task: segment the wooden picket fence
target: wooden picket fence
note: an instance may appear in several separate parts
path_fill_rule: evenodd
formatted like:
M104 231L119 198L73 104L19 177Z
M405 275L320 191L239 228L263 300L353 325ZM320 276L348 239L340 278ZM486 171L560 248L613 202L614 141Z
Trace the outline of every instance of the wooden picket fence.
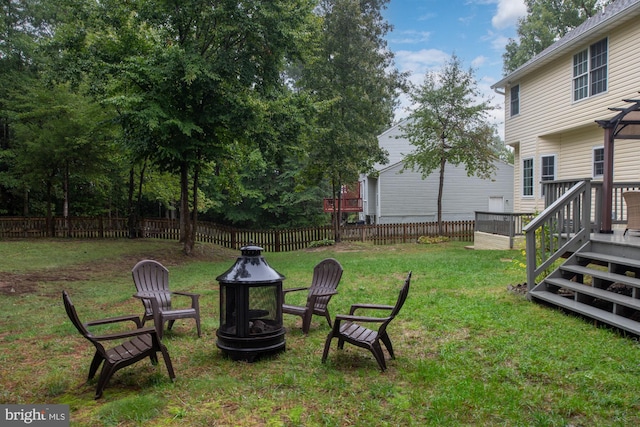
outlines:
M238 249L248 244L255 244L270 252L281 252L294 251L307 248L317 242L334 240L334 232L331 226L290 229L260 230L239 229L207 222L199 221L196 233L196 241L212 243L231 249ZM380 245L416 242L420 236L439 236L437 222L373 225L349 225L341 227L341 241L373 242ZM50 227L52 237L87 238L125 238L129 236L126 218L90 217L75 217L67 219L56 217ZM48 236L46 218L0 217L0 238L36 238ZM179 240L180 233L178 220L160 219L146 219L141 222L140 237L173 240ZM453 221L443 223L443 235L453 240L473 242L474 234L474 221Z

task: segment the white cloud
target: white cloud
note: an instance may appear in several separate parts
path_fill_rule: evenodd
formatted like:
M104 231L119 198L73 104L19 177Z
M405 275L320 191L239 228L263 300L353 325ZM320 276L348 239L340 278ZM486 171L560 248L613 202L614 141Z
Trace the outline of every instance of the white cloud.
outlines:
M424 43L428 41L431 35L431 33L427 31L422 31L409 30L398 33L393 33L389 40L393 43L402 44L413 44Z
M501 52L505 50L505 47L509 41L509 38L504 36L505 35L499 35L495 37L494 37L491 43L493 49Z
M486 56L482 55L481 55L479 56L478 56L471 61L471 65L474 69L475 68L479 67L486 63L488 59Z
M526 6L523 0L498 0L496 13L492 19L492 24L496 29L501 30L516 25L518 18L525 16L527 12Z
M408 80L413 85L420 85L424 83L425 75L430 72L439 70L451 56L449 53L436 49L422 49L417 51L403 50L395 52L394 62L399 71L409 73ZM398 98L399 104L395 112L395 121L401 120L407 117L409 112L413 107L409 98L405 93Z
M397 68L401 71L410 73L408 81L416 86L424 83L425 75L430 72L438 72L451 57L449 53L436 49L424 49L417 51L402 50L395 53L395 61ZM503 121L504 123L503 98L495 93L490 87L497 80L491 76L476 76L480 97L484 100L488 100L497 108L489 113L489 121L495 125L500 136L504 139ZM415 107L407 95L402 95L399 99L399 105L395 113L395 120L398 121L406 118ZM489 62L489 58L481 55L473 59L471 66L475 67L485 65Z
M402 50L395 52L395 63L399 70L403 72L409 72L413 75L423 75L432 70L439 68L449 59L451 55L443 51L436 49L423 49L416 51Z
M418 18L419 21L424 21L432 19L436 17L437 15L434 13L426 13Z

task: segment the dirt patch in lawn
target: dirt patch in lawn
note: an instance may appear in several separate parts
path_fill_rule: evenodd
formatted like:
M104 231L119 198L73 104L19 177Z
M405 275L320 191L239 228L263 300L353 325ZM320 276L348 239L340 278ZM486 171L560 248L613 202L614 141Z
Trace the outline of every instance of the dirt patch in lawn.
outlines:
M13 273L3 272L0 278L0 295L18 295L35 293L40 284L50 282L70 282L83 280L102 275L109 276L118 271L125 271L129 273L135 264L143 258L138 254L115 258L67 266L50 270L44 270L21 273ZM168 268L189 262L210 260L219 261L237 257L237 252L221 248L204 245L197 245L193 252L188 256L183 253L178 245L155 250L144 255L145 259L153 259L163 264Z

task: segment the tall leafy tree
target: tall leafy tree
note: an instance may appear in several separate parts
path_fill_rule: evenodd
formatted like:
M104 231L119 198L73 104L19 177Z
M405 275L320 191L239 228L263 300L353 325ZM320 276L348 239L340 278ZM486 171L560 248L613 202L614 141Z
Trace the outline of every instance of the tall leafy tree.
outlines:
M386 153L378 146L377 135L391 124L398 91L402 86L404 76L397 72L393 65L393 54L388 50L384 37L391 28L380 13L389 0L321 0L319 9L322 19L322 34L316 46L315 57L303 68L301 86L315 95L321 106L316 118L318 129L309 154L310 173L315 177L328 179L331 183L333 199L339 198L342 186L357 181L359 173L366 172L377 162L382 163L386 162ZM334 216L336 240L340 240L339 231L340 203Z
M113 138L108 138L110 123L105 118L103 109L89 99L62 86L51 87L40 85L34 85L12 99L10 105L14 114L15 142L15 156L12 169L13 174L19 176L27 195L34 189L45 186L47 217L50 221L53 214L53 200L55 191L60 193L62 201L61 212L64 218L68 219L71 214L97 214L105 212L105 203L112 184L106 177L106 172L112 168L112 161L115 157L113 147ZM91 206L81 210L73 210L72 201L74 194L78 204L87 204L93 192L96 196L97 206Z
M506 46L506 50L503 56L503 71L508 74L529 60L599 11L605 5L611 2L611 0L525 0L527 7L527 15L519 20L517 28L518 39L510 39Z
M16 154L13 127L13 115L10 110L9 102L14 94L23 92L23 88L29 88L36 77L37 63L34 59L37 35L40 24L33 11L35 1L4 0L0 4L0 177L0 211L4 213L16 214L18 210L18 205L25 190L19 175L13 173L12 168ZM27 207L25 203L22 209L26 211Z
M407 138L415 148L412 152L404 156L404 168L420 171L424 179L434 171L439 172L439 182L437 202L437 219L440 233L442 233L442 200L445 177L445 167L447 163L454 165L464 165L468 176L476 175L481 178L490 178L495 169L494 160L498 157L494 145L495 128L488 123L488 112L495 108L486 100L482 100L472 69L464 70L459 58L453 55L440 71L428 73L422 85L412 88L409 95L416 107L402 127L402 137Z
M87 26L86 36L70 23L67 30L60 33L64 36L61 52L73 52L63 58L64 69L90 73L99 98L117 108L125 130L134 137L127 139L142 159L148 158L157 166L180 176L180 214L181 240L187 254L194 246L202 171L206 167L225 175L225 168L239 168L237 152L251 152L250 146L257 146L264 151L281 149L275 123L268 123L270 106L286 92L282 74L286 58L295 57L302 41L306 23L314 3L310 0L238 1L220 0L142 0L131 2L104 0L92 1L85 19ZM261 132L267 126L271 132Z

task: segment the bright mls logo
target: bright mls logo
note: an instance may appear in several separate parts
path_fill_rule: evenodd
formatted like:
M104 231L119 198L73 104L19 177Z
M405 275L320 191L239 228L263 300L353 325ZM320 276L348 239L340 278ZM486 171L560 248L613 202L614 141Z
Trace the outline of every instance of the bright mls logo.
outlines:
M61 427L67 427L70 425L69 418L69 405L0 405L0 425L4 427L32 425L32 426Z

